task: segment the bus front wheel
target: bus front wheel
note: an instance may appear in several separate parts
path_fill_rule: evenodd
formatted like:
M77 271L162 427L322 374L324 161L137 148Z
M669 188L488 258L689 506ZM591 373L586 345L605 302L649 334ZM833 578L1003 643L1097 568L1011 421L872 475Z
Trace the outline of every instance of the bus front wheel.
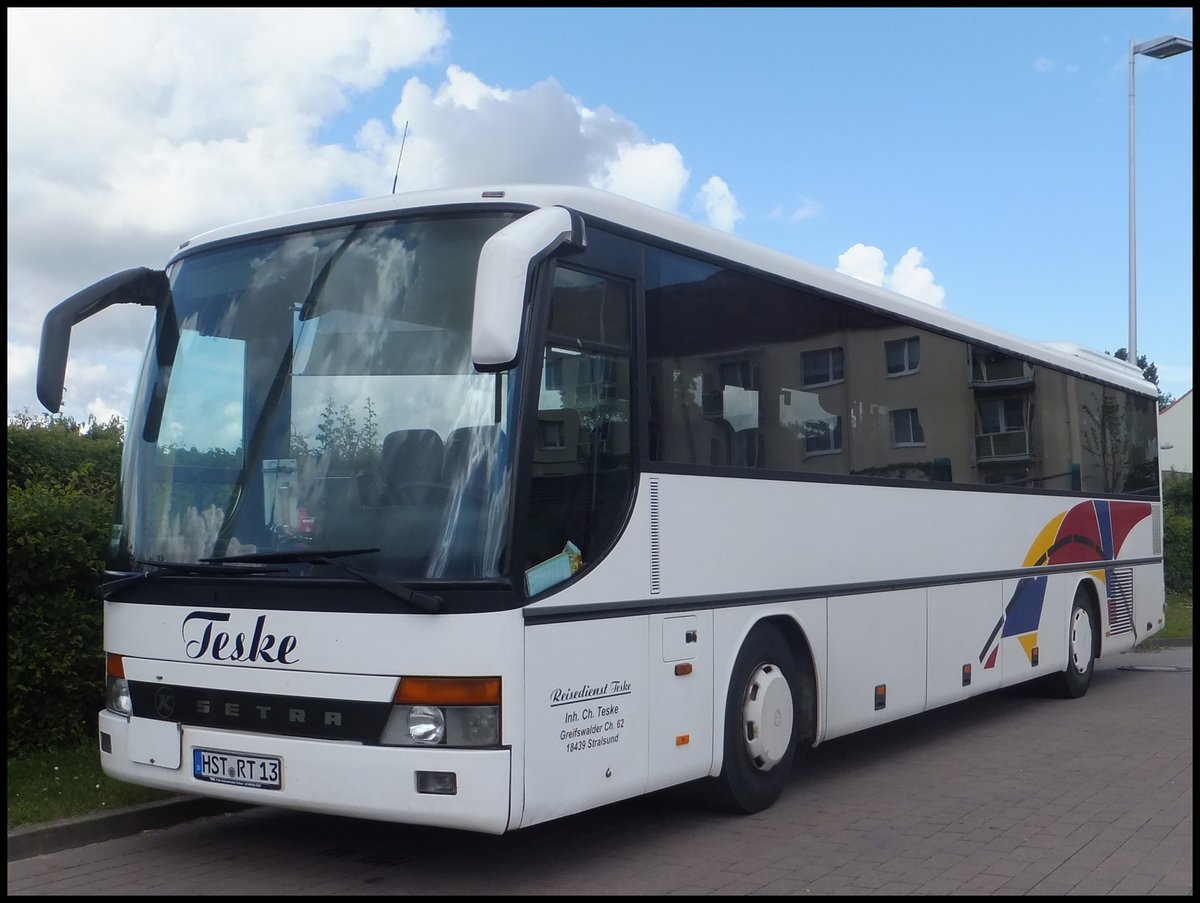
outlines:
M808 735L812 712L810 680L798 669L790 647L778 629L768 624L760 624L749 634L735 661L728 690L723 734L724 752L722 769L713 786L712 800L721 810L742 814L758 812L770 807L781 795L796 758L799 738Z
M1081 586L1076 590L1069 622L1068 655L1065 670L1046 677L1043 686L1050 695L1062 698L1080 698L1087 692L1094 670L1095 660L1094 656L1096 628L1093 612L1085 587Z

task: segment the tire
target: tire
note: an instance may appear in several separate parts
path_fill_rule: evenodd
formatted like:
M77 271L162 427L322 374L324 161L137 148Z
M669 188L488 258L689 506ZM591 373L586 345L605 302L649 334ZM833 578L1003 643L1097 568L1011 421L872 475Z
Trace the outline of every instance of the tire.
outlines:
M1069 624L1067 664L1064 671L1048 676L1045 680L1044 687L1050 695L1060 698L1080 698L1088 691L1094 671L1095 657L1094 649L1097 627L1087 591L1081 585L1076 591L1072 606Z
M752 630L739 652L732 671L727 697L723 734L724 754L721 774L710 785L710 800L719 810L740 814L751 814L768 808L779 798L790 775L801 745L806 749L812 740L814 707L811 674L806 670L798 669L790 647L778 629L768 624L760 624Z

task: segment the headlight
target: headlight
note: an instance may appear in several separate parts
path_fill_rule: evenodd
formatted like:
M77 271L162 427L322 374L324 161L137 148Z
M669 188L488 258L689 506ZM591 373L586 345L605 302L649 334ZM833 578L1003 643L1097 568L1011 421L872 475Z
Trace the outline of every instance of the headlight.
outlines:
M106 691L105 702L108 709L118 714L128 717L132 715L132 704L128 682L124 677L116 677L109 675L106 679Z
M470 747L489 747L499 745L499 706L426 706L394 706L380 740L382 745Z
M421 744L439 744L445 737L446 722L444 713L440 708L422 705L409 707L407 722L409 736L413 742Z
M105 702L107 709L127 717L132 716L132 702L128 683L125 677L122 657L109 652L106 656L106 679Z
M402 678L395 693L391 713L380 738L381 745L463 747L494 747L500 744L500 678Z

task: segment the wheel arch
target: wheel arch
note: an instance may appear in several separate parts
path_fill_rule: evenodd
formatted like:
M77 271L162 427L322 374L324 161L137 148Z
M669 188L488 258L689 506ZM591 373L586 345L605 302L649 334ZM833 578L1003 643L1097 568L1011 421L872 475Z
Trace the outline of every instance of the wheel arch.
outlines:
M720 737L720 728L726 716L726 694L720 687L728 687L735 662L740 651L760 625L769 625L779 633L789 648L796 667L803 670L811 681L813 710L811 747L817 746L824 717L823 704L823 683L817 664L821 647L814 653L813 639L820 640L819 636L809 637L812 631L820 628L822 622L811 625L810 630L806 630L797 616L790 611L777 609L727 623L717 631L722 634L714 664L714 735ZM710 776L717 776L724 764L724 751L719 741L714 744Z
M808 635L797 619L788 614L780 613L761 618L750 625L747 635L761 624L768 624L774 627L780 632L790 648L797 668L807 672L812 690L812 718L811 733L808 746L816 746L817 738L821 735L822 705L822 683L816 668L816 661Z
M720 740L714 743L713 765L704 793L719 811L741 814L757 813L775 802L791 777L794 767L815 744L819 704L813 649L794 612L779 609L755 614L743 609L744 616L726 623L719 658L730 657L728 666L717 664L716 677L720 688L723 675L724 691L718 695L720 717L713 729ZM781 714L793 725L785 745L781 745Z

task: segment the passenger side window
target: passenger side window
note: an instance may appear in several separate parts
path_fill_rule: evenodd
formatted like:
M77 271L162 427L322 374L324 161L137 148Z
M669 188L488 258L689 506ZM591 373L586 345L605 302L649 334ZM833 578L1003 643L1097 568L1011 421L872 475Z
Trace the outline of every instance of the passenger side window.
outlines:
M630 320L631 286L623 281L559 266L555 275L547 338L544 351L534 443L527 541L527 589L532 595L570 577L575 571L597 559L613 540L622 521L631 492Z

